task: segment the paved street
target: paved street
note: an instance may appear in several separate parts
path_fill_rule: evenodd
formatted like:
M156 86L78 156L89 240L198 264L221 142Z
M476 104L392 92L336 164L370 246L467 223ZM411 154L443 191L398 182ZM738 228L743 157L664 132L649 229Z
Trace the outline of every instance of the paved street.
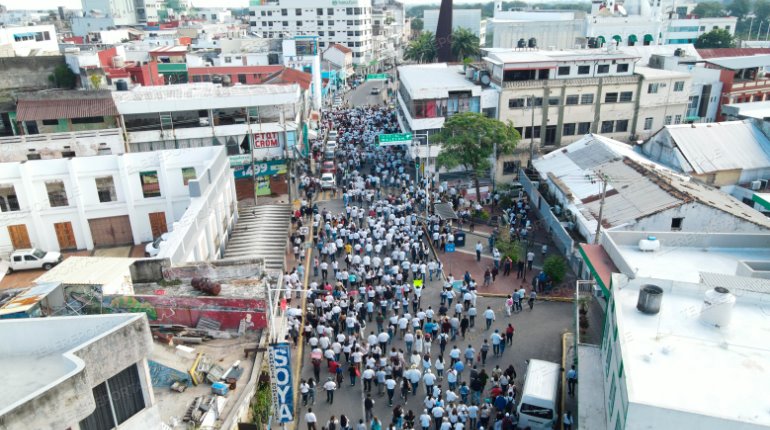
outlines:
M350 106L360 106L382 104L386 97L385 92L387 85L387 81L376 80L374 81L367 81L358 86L357 88L351 91L345 96L345 100L349 102ZM380 95L374 95L370 93L373 88L379 88L381 91Z

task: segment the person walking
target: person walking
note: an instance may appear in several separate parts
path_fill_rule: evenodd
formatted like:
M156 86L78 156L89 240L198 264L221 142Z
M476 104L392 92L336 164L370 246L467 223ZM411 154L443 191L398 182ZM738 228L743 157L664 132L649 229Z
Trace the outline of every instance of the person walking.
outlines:
M529 300L528 298L528 303L530 310L533 310L534 305L537 294L533 289L530 293Z
M316 428L317 418L316 416L313 412L312 408L308 408L308 410L306 414L305 415L305 420L307 425L307 429L310 430L317 430Z
M501 355L501 350L502 336L500 336L499 332L500 331L496 329L491 335L490 337L492 345L493 350L493 354L496 358L497 357Z
M495 314L493 310L492 310L490 306L489 305L484 313L484 315L486 322L486 330L490 330L491 326L495 319Z
M365 419L368 421L372 419L373 417L373 410L375 403L376 402L372 399L370 394L367 394L366 398L364 402L365 414Z
M483 246L480 241L478 241L475 247L476 255L476 260L478 263L481 259L481 254L483 250Z
M515 329L510 322L506 328L505 337L506 335L506 342L508 345L512 345L513 338L515 330Z
M575 386L577 382L577 373L574 365L572 365L570 370L567 373L566 377L568 385L568 395L573 396L574 398L575 390Z
M534 257L535 259L535 254L533 251L529 251L526 255L527 261L527 271L531 271L533 267Z
M571 414L571 411L568 410L564 413L563 418L563 429L566 430L571 430L574 420Z
M327 403L333 404L334 398L334 392L337 388L337 384L334 381L332 377L329 377L325 383L324 383L323 387L326 391L327 399Z

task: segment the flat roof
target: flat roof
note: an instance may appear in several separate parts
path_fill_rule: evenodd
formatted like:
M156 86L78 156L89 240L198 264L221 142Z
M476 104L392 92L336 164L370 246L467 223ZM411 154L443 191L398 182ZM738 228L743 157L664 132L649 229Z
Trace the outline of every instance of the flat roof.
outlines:
M738 117L753 118L761 120L770 117L770 101L756 101L758 102L741 103L727 104L722 106L722 109L725 114Z
M710 58L706 60L709 63L731 70L735 70L758 67L766 67L770 66L770 54L762 54L760 55L753 55L737 57L732 57Z
M84 256L71 256L63 261L59 264L36 279L36 283L50 282L68 285L102 285L111 283L123 277L127 276L130 283L130 267L137 259L131 258Z
M523 51L510 48L491 48L483 50L488 54L483 59L496 63L531 63L585 61L606 60L631 59L636 59L640 58L636 55L620 51L610 53L602 49L566 50L543 51L535 50L533 51L529 50Z
M691 78L691 74L685 72L669 70L659 69L643 66L637 66L634 68L634 72L643 76L647 79L663 79L686 78Z
M770 343L766 342L770 327L770 320L765 309L767 302L763 295L752 293L737 294L730 325L722 328L710 327L699 320L707 285L640 277L625 283L619 280L613 289L617 327L622 335L619 340L629 402L640 405L758 426L770 426L770 411L768 407L766 387L770 384ZM649 283L664 289L659 313L654 315L644 314L636 309L640 288ZM666 417L656 414L657 420ZM725 427L730 425L720 421Z
M577 393L579 401L578 411L572 411L573 417L577 416L578 428L593 430L607 430L606 413L606 399L604 391L604 378L603 357L601 349L598 345L579 344L577 348L578 364L577 369L580 381L577 385Z
M423 64L403 66L398 67L399 82L406 88L412 99L426 99L445 98L452 91L472 91L476 90L480 96L481 91L481 87L465 78L462 66L448 65L445 63L438 63L436 64Z

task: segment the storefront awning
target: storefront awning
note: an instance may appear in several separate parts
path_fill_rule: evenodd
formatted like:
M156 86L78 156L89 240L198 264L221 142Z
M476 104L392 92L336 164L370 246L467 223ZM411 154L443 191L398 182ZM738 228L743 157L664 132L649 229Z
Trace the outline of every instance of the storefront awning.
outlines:
M645 34L643 39L645 43L646 42L652 42L654 41L654 37L653 36L649 34Z
M597 39L597 42L598 46L601 46L605 44L606 42L606 38L605 40L604 36L599 36L595 39Z
M629 43L636 43L638 40L637 36L634 34L630 34L628 38Z
M620 43L622 40L621 36L617 35L615 35L611 37L617 42Z

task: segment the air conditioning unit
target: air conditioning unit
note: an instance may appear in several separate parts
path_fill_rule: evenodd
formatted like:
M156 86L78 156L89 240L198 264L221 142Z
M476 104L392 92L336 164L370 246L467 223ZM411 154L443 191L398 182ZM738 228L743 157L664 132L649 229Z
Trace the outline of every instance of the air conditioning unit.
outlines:
M763 189L767 189L769 180L767 179L763 179L759 180L761 182L761 186L760 189L765 190Z
M751 190L756 191L760 190L762 186L762 182L758 180L751 182Z
M592 294L597 298L604 298L604 294L600 286L596 283L595 282L592 286Z

